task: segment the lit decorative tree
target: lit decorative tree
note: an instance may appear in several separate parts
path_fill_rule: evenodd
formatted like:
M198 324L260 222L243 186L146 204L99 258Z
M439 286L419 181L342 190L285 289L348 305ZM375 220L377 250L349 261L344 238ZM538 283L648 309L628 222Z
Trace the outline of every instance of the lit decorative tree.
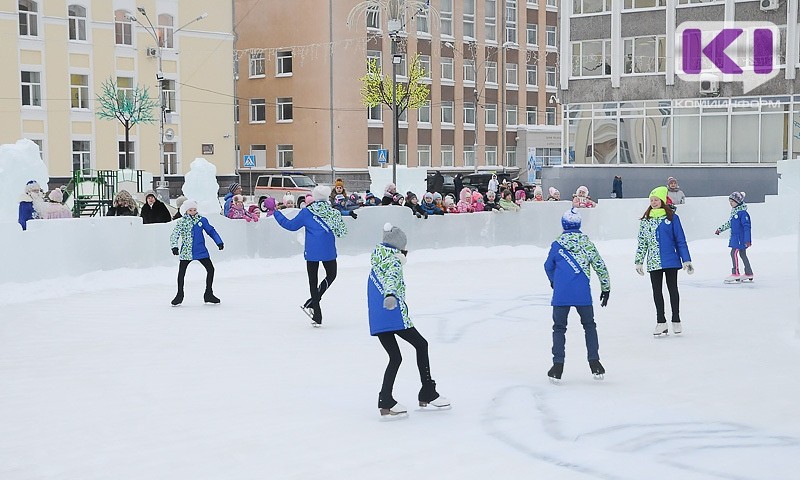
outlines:
M158 118L153 115L153 109L159 109L159 101L150 97L147 86L138 86L129 90L120 90L112 77L102 83L101 92L96 99L100 104L97 114L99 118L109 120L116 119L125 128L125 166L131 167L129 160L129 143L130 130L139 123L151 124L156 122Z
M393 98L396 98L398 118L406 109L417 109L425 105L428 99L430 89L428 85L419 81L426 75L419 60L419 55L415 55L409 65L408 82L396 82L396 96L392 93L393 81L389 75L382 75L381 68L376 59L369 59L367 69L367 74L360 79L362 83L361 91L362 101L367 107L374 107L383 104L393 110Z

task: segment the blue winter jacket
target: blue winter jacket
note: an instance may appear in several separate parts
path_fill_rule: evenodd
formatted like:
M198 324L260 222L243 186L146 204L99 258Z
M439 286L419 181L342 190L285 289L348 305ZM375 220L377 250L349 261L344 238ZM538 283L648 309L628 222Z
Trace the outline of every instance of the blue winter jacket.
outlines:
M735 249L743 250L747 248L746 244L751 243L751 219L747 210L747 204L742 204L732 209L730 218L726 223L719 227L720 232L730 229L731 231L729 243L729 247Z
M197 260L211 257L205 245L205 239L203 232L209 235L216 245L221 245L223 241L214 228L210 224L207 219L198 214L194 216L185 215L177 221L170 239L171 247L179 247L179 260Z
M552 306L588 306L592 305L590 282L591 269L593 268L599 277L602 291L610 291L610 278L605 264L595 246L586 235L577 230L571 230L563 233L557 240L553 242L547 259L544 264L545 271L553 287Z
M682 268L684 262L690 262L691 260L685 236L679 217L675 214L672 221L668 220L666 216L641 220L638 236L637 248L635 259L635 264L643 264L646 256L647 261L646 268L647 272L663 269L677 269Z
M428 215L439 215L443 214L443 211L437 207L435 203L431 203L429 204L424 201L419 204L420 205L420 209Z
M308 261L327 261L337 259L337 254L334 234L329 226L322 219L315 215L307 208L303 208L299 212L293 219L287 219L283 212L279 210L274 213L274 217L279 224L284 228L291 231L296 231L305 226L305 239L304 258Z
M20 201L19 204L19 210L18 221L22 227L23 231L27 229L27 221L35 218L35 211L32 202L28 201Z
M231 191L224 196L224 200L223 215L228 218L229 209L230 211L232 200L234 195Z
M372 268L367 283L368 311L370 334L374 336L380 333L403 330L413 327L408 314L408 310L405 300L405 286L403 276L403 263L400 258L400 251L384 244L379 244L372 253L371 258ZM397 302L397 308L388 311L383 305L385 297L390 295L396 296Z

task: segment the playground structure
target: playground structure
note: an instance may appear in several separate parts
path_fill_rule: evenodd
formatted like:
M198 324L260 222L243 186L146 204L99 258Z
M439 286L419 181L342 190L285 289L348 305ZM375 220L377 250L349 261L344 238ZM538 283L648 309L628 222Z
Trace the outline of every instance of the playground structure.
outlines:
M90 217L99 215L104 216L113 203L114 198L119 190L126 190L135 196L139 193L149 189L152 184L152 175L142 170L97 170L87 169L74 171L71 179L66 188L68 195L67 205L71 207L74 217Z

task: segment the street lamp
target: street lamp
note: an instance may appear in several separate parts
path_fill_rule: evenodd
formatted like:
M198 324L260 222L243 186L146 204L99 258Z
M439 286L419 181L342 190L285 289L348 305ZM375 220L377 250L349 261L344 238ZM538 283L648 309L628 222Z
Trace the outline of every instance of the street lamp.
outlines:
M159 144L160 166L160 179L157 185L156 191L161 200L165 202L169 202L169 197L168 182L165 181L165 170L164 147L165 132L164 128L166 111L166 105L163 93L163 82L164 80L162 58L163 39L159 39L158 32L148 16L144 7L137 7L137 11L147 20L148 25L144 25L136 16L128 15L129 19L135 22L143 28L153 39L156 45L155 47L158 64L156 75L158 89L158 93L160 100L159 125ZM173 35L184 29L192 24L208 17L208 13L205 12L172 32Z

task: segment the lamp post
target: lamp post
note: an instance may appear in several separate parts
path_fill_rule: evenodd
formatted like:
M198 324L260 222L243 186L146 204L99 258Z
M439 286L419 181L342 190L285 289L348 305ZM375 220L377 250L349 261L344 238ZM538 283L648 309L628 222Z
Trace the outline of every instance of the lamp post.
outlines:
M137 11L147 20L148 25L144 25L136 16L129 15L129 19L135 22L139 25L152 37L155 42L155 47L158 64L156 75L160 103L159 122L159 144L160 166L160 179L157 184L156 192L158 197L165 203L169 201L169 197L168 182L165 181L165 170L164 147L165 132L164 129L166 110L166 105L163 93L163 83L164 79L162 59L163 39L159 39L157 30L148 16L144 7L137 7ZM207 12L200 15L172 32L173 35L184 29L194 23L208 17Z

